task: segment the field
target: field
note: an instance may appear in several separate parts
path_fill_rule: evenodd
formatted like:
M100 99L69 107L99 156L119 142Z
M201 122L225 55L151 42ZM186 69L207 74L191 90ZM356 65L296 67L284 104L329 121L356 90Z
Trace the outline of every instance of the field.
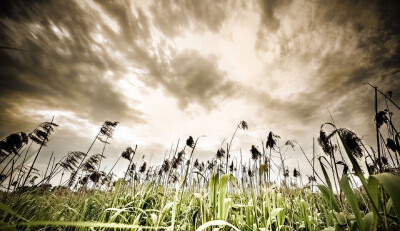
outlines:
M1 177L2 185L0 210L1 230L144 230L400 230L400 183L399 170L400 138L392 120L393 114L388 105L383 111L376 110L374 127L376 127L377 147L368 146L353 132L345 128L337 128L333 122L321 125L318 141L325 155L318 156L302 153L313 172L308 178L308 182L302 182L300 172L295 169L289 172L282 156L281 147L301 146L294 141L288 141L279 147L280 137L270 131L260 151L253 145L250 150L252 160L234 162L229 151L237 131L248 129L248 124L241 120L229 141L219 147L214 158L205 163L193 158L198 140L189 136L184 144L177 145L164 155L162 166L147 166L147 162L136 163L132 161L137 149L128 146L110 171L106 172L98 170L104 154L89 155L94 142L102 142L106 145L118 123L106 121L86 153L74 151L56 162L53 156L49 159L48 167L42 176L34 167L36 159L58 125L52 122L43 122L31 133L20 132L12 134L1 141ZM125 175L117 177L111 172L121 159L129 163ZM33 142L40 146L32 163L25 163L26 154ZM375 87L376 94L380 94L394 108L399 109L388 93L384 94ZM280 175L278 179L271 179L271 168L279 169ZM62 175L60 182L54 184L53 177ZM14 164L20 159L21 165ZM279 165L275 164L272 154Z

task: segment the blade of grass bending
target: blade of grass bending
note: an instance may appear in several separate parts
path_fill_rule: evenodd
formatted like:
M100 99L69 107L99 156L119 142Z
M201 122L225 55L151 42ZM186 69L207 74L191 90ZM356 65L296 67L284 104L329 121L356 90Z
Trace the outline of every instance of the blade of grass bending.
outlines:
M365 215L364 219L365 227L365 231L369 231L376 230L377 223L375 218L375 214L374 216L373 212L369 212L369 213Z
M389 173L383 173L372 176L375 178L383 185L383 187L390 197L392 199L395 212L398 219L400 220L400 193L399 195L400 189L400 177Z
M228 212L224 210L227 208L225 207L225 203L227 187L229 180L230 180L233 182L235 182L235 180L232 174L224 174L221 178L220 180L218 198L218 219L221 220L225 220L225 216L224 215Z
M1 202L0 203L0 209L12 215L13 215L18 218L25 221L29 221L28 220L12 210L12 209L5 204Z
M116 203L118 198L121 185L121 184L123 180L121 177L116 183L115 189L114 192L111 203L111 207L115 207L114 206Z
M365 230L365 226L363 218L354 193L349 183L347 174L345 175L344 175L340 181L340 186L344 193L347 199L347 201L350 205L353 211L356 218L357 224L360 229L361 230Z
M336 212L340 212L339 205L335 197L334 196L332 191L323 185L317 185L317 186L322 193L325 198L330 204L332 207Z
M182 178L176 187L176 190L174 198L174 202L172 210L172 217L170 229L173 230L175 229L175 221L178 211L178 203L180 202L179 197L179 195L180 189L185 180L185 178Z
M197 231L201 231L206 229L212 226L228 226L232 228L236 231L241 231L238 228L229 223L225 221L219 220L213 220L215 221L210 221L203 224L197 229L195 230Z
M373 202L369 204L372 206L372 204L379 205L380 190L379 189L379 183L377 179L372 176L374 175L370 175L368 179L368 184L369 192L371 196L370 199ZM374 224L377 224L378 216L377 214L373 213L374 215ZM375 211L372 209L374 208L369 208L370 211Z
M193 173L201 176L205 181L206 182L208 183L208 181L206 177L200 172L198 171L194 171Z
M329 189L330 190L333 192L332 185L328 174L326 170L324 165L323 164L321 160L323 157L327 162L326 158L321 156L321 157L318 158L319 161L321 166L322 171Z
M209 187L209 192L208 196L209 200L209 206L211 209L211 213L213 218L217 217L216 216L216 205L217 195L217 191L219 180L219 176L218 172L217 174L212 173L210 178Z
M319 157L318 159L320 163L323 174L327 183L328 187L327 187L323 185L317 185L317 186L327 200L336 212L340 212L339 205L334 195L332 185L329 177L324 165L323 164L321 159L323 158L327 161L325 157Z
M358 176L368 196L371 201L371 204L373 209L374 215L375 213L382 222L383 220L379 212L378 207L376 204L376 202L369 186L358 163L356 159L351 153L349 148L341 135L339 135L342 145L343 145L347 155L351 162L356 175Z

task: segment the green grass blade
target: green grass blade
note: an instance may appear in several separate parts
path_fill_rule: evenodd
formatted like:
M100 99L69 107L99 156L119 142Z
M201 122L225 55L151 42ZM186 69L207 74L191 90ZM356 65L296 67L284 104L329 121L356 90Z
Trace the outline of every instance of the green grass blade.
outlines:
M359 226L360 230L365 230L365 226L361 211L358 204L354 193L349 183L348 176L346 175L344 175L340 181L340 186L344 193L347 199L347 201L350 205L353 211L356 218L357 224Z
M344 139L341 135L339 135L341 142L342 143L346 153L351 162L356 175L357 175L361 182L368 196L371 201L372 208L374 213L378 216L379 219L382 220L382 218L379 212L377 204L372 191L372 187L369 186L368 183L365 178L361 169L361 168L356 159L352 154L349 148Z
M395 212L398 219L400 220L400 177L394 175L390 173L383 173L372 176L375 178L382 184L385 190L388 194L392 200Z
M331 182L328 174L326 170L324 165L323 164L321 159L324 158L326 161L326 158L324 157L319 157L318 160L319 158L320 165L323 172L323 174L324 176L329 189L332 191L333 191Z
M198 228L197 227L196 231L201 231L213 226L228 226L235 230L236 231L241 231L238 228L229 223L225 221L219 220L212 220L214 221L210 221L203 224Z
M331 205L333 209L337 212L340 212L339 205L332 191L323 185L317 185L317 186L322 193L322 194L325 198Z
M51 226L62 227L83 227L98 228L131 229L154 229L154 227L148 226L143 226L127 224L108 223L94 222L87 222L65 221L32 221L30 222L24 222L18 223L18 226L31 227ZM3 230L12 228L16 227L16 224L1 224L0 226L0 230ZM158 229L162 229L164 230L168 228L169 227L158 227Z
M365 215L364 219L365 227L365 231L371 231L376 230L377 222L376 218L375 218L376 216L372 213L374 212L369 212L369 213Z
M0 209L12 215L13 215L18 218L25 221L29 221L28 220L12 210L11 208L4 204L5 203L0 202Z
M227 206L225 206L225 203L227 188L228 183L232 176L231 174L226 174L222 176L220 180L218 198L218 219L221 220L225 220L225 216L223 215L227 214Z

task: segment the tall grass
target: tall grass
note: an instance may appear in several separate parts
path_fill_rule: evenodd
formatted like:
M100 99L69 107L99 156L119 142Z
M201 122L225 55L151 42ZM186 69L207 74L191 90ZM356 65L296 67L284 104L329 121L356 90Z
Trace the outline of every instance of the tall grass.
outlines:
M282 138L271 131L261 143L264 150L259 151L255 144L248 149L251 159L243 161L241 152L239 160L231 151L234 136L239 128L248 129L247 123L241 120L224 151L224 142L218 147L216 156L207 162L200 162L196 157L196 146L201 140L189 137L183 145L178 144L165 153L162 166L148 166L144 156L139 164L132 159L138 151L129 147L125 149L107 174L99 168L104 154L89 154L94 142L104 135L103 151L118 122L105 121L87 152L72 151L56 162L54 157L50 157L46 171L40 182L35 182L39 174L33 167L34 161L28 169L25 165L25 157L21 167L15 164L29 140L24 133L14 133L15 141L5 138L2 142L2 182L8 182L6 187L0 193L0 230L148 230L336 230L400 230L400 182L399 171L400 137L393 123L393 113L387 103L383 111L376 111L374 120L379 149L368 146L351 130L337 127L333 120L321 126L318 140L324 155L309 157L297 141L291 140L281 143ZM303 183L300 168L294 168L292 175L285 161L287 150L299 147L313 174L308 176L309 182ZM112 172L122 159L129 162L123 177L118 179ZM71 174L69 178L55 186L49 184L59 174ZM384 100L391 103L390 94L384 94L372 85L376 93L380 93ZM278 173L277 179L271 179L273 170Z

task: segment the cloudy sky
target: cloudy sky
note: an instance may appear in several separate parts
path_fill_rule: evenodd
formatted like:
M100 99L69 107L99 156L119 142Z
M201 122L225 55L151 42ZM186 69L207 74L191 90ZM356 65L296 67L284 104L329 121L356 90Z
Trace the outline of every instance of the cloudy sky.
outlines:
M0 137L18 131L30 132L41 122L50 121L53 116L59 125L52 139L39 158L39 167L45 167L52 150L59 159L69 151L86 151L105 120L120 122L106 151L106 165L110 167L124 147L138 145L137 161L144 155L153 164L160 164L166 150L180 139L181 143L190 135L196 138L201 136L195 155L204 161L214 155L221 142L232 135L239 121L246 120L249 126L249 130L239 130L232 146L233 156L239 156L240 147L247 157L252 143L261 148L261 140L265 140L270 130L281 136L282 143L289 139L296 139L311 156L312 139L317 136L321 124L330 121L329 110L339 127L347 127L363 137L366 142L373 144L374 126L373 122L374 104L373 90L362 83L370 82L385 92L392 90L394 100L400 100L400 25L398 1L280 1L276 0L254 1L184 1L29 1L15 0L0 2ZM291 169L299 165L306 171L305 161L298 149L289 151ZM100 152L102 145L97 142L92 153ZM122 174L126 162L116 172Z

